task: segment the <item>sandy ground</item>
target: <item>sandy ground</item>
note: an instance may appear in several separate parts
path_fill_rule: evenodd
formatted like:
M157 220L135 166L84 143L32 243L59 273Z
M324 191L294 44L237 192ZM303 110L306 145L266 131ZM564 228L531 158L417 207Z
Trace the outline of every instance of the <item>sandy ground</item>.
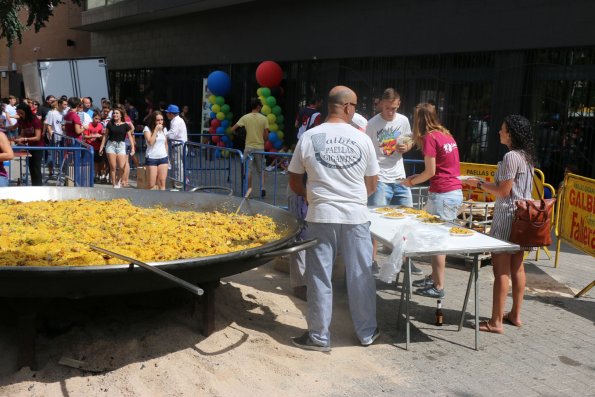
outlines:
M395 378L390 368L378 358L384 350L394 351L395 347L378 344L367 348L361 347L355 337L347 309L346 296L341 280L337 283L333 324L333 349L331 353L309 352L292 347L290 337L300 335L305 328L305 303L289 294L288 276L273 269L272 263L224 280L216 291L216 331L206 339L197 330L200 312L194 313L189 295L182 291L127 297L100 299L46 308L50 320L44 321L37 342L39 368L35 372L26 367L15 372L15 324L6 318L0 325L0 396L169 396L308 395L355 395L366 389L365 379L361 378L362 371L375 374L375 385L381 377L386 388L404 380ZM63 357L85 362L83 370L58 364Z

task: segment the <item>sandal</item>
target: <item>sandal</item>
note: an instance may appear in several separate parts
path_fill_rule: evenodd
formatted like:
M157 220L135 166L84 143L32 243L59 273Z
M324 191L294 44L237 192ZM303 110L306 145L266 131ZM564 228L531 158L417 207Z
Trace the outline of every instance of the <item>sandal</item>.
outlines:
M520 328L523 325L522 322L515 322L510 319L510 312L508 312L504 314L503 318L503 322Z
M501 329L493 328L489 323L489 321L483 321L479 323L479 330L483 332L487 332L491 333L502 334L504 333L503 329Z

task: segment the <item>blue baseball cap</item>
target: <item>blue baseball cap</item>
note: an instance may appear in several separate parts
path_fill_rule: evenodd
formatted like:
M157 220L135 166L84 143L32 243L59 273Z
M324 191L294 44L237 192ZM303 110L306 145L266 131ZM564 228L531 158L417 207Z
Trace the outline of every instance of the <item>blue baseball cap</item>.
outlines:
M171 104L167 107L166 112L169 113L180 113L179 107L177 105Z

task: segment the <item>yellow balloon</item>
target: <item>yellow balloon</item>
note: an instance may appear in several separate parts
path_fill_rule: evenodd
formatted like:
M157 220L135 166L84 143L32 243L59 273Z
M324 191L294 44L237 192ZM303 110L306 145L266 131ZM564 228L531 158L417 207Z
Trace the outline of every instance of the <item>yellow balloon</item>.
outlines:
M211 106L211 111L215 113L219 113L221 110L220 105L215 104Z
M278 136L279 140L283 140L284 136L284 135L283 131L277 131L277 138Z
M216 114L216 118L221 121L225 119L225 114L223 112L219 112Z
M262 106L266 106L267 104L266 98L263 96L259 96L259 100L260 100Z
M271 114L271 109L268 105L264 105L261 110L261 114L262 113L265 115Z
M275 123L276 119L276 116L275 115L271 113L266 116L268 120L269 124Z
M212 104L215 104L216 98L216 96L215 95L211 95L208 97L208 101Z
M271 123L273 124L269 124L269 130L272 131L277 131L278 129L278 125L275 123Z

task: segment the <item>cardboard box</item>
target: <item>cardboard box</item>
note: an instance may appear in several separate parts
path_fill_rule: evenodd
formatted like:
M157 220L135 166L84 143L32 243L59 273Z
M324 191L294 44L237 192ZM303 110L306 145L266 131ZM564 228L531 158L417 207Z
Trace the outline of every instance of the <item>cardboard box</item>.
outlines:
M137 173L137 180L136 178L137 184L137 189L147 189L148 187L148 171L146 167L137 167L136 171Z

